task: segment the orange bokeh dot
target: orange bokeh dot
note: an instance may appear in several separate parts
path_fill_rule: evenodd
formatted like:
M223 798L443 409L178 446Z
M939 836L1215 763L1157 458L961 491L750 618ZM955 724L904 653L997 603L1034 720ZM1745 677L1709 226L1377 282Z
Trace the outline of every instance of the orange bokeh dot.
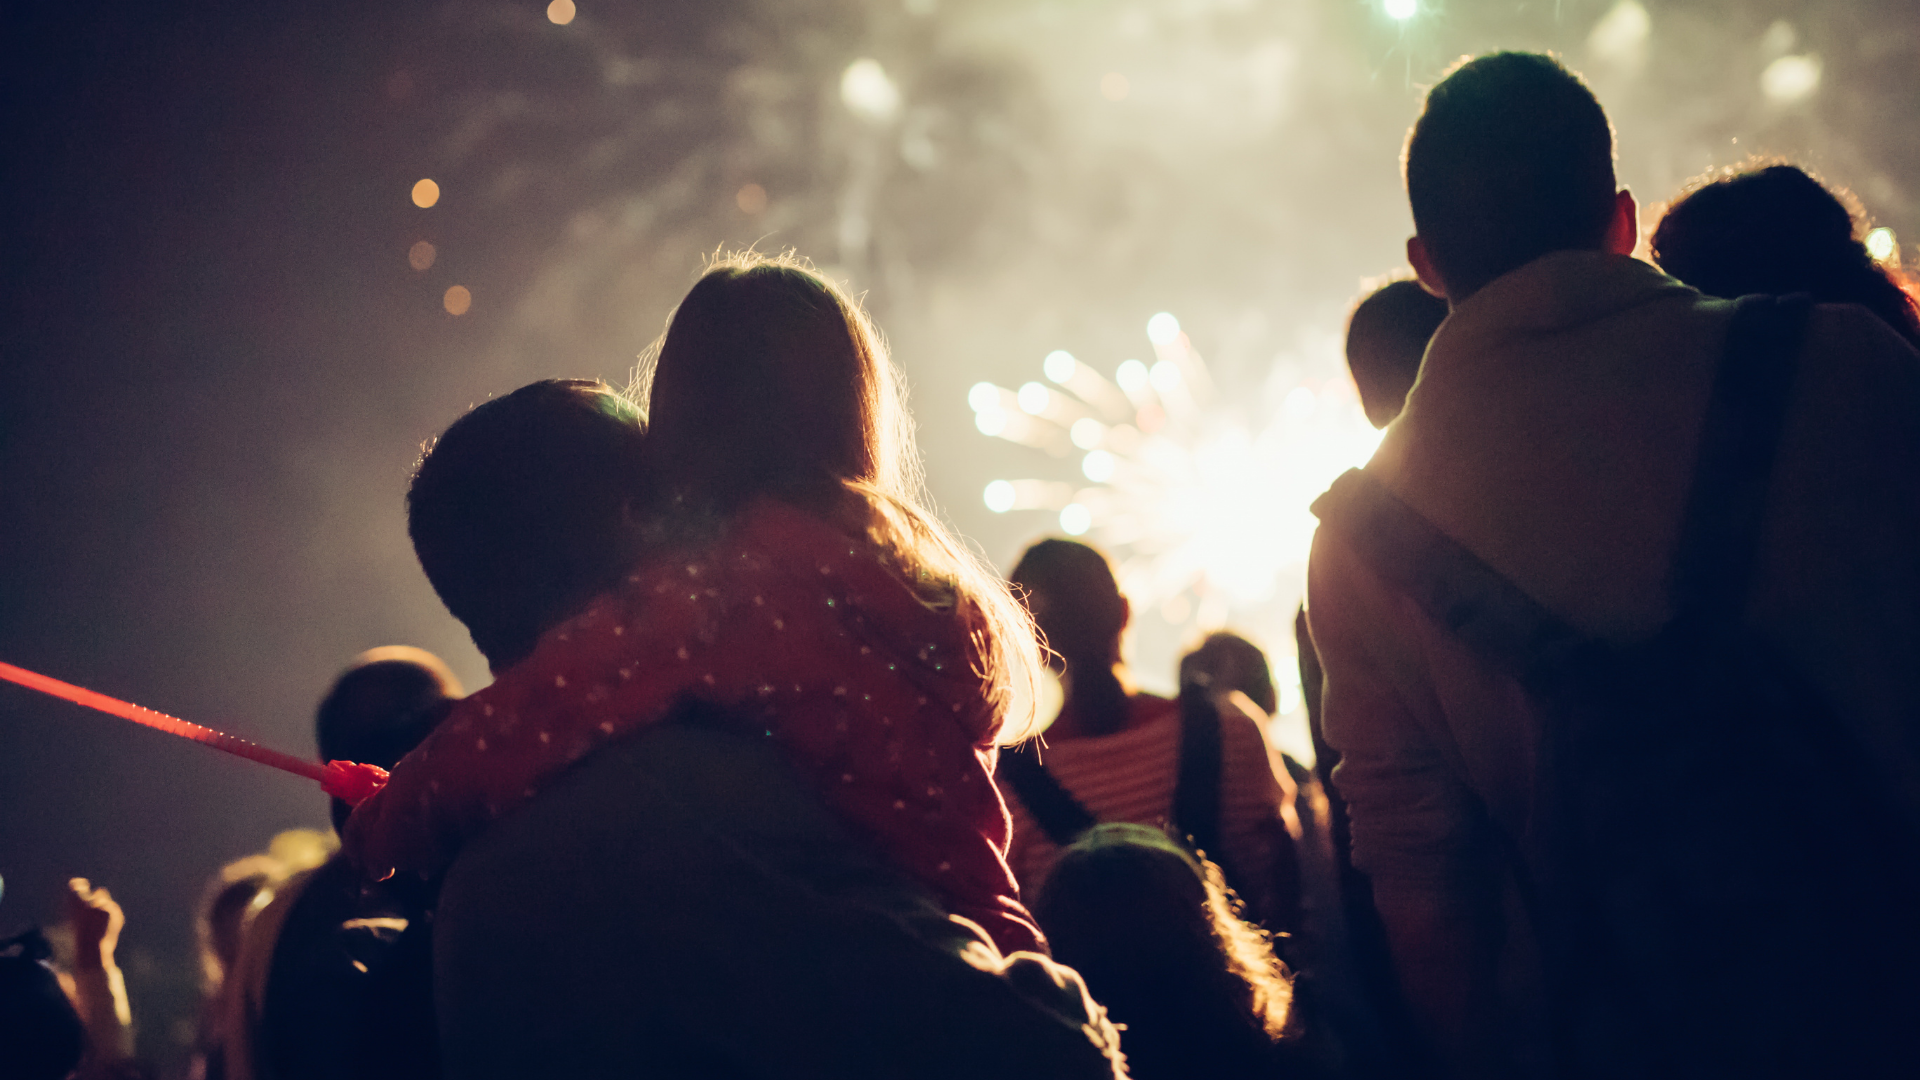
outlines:
M740 188L736 194L736 204L741 211L750 215L757 215L766 209L768 202L768 195L764 188L756 183L748 183Z
M409 264L417 271L425 271L433 265L437 256L437 250L433 244L422 239L410 247L408 254Z
M436 181L429 178L423 178L414 185L411 192L411 198L415 205L421 208L429 208L435 205L440 197L440 188Z
M472 303L472 294L465 286L455 285L446 290L443 299L443 306L448 313L457 316L465 314L470 308Z

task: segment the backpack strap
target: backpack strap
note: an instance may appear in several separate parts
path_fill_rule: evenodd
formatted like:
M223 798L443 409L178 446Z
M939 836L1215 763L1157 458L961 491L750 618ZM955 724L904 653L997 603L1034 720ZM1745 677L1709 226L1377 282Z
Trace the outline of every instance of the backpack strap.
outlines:
M1695 623L1699 629L1720 628L1739 622L1750 589L1769 490L1811 304L1806 293L1785 297L1752 295L1738 300L1702 427L1698 460L1674 562L1672 586L1678 620Z
M1224 853L1220 845L1222 814L1222 741L1221 718L1204 685L1192 681L1181 687L1178 699L1181 728L1176 784L1170 813L1175 831L1221 866Z
M1052 843L1065 848L1098 823L1097 818L1064 787L1039 759L1037 749L1031 744L1002 752L996 777L1008 784Z

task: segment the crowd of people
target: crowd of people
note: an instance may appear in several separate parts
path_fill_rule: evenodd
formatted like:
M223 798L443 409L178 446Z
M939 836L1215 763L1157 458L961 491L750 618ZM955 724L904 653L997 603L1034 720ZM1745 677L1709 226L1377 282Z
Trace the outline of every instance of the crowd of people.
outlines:
M1131 610L1103 553L1071 539L1041 539L1000 579L928 507L896 374L876 329L851 296L792 256L720 258L677 307L636 388L547 379L486 402L455 421L421 457L408 495L408 528L427 578L489 662L494 682L468 694L437 657L397 646L366 653L318 708L320 756L391 768L385 788L331 814L336 833L225 867L200 913L207 994L194 1066L198 1080L448 1076L1203 1077L1890 1075L1901 1067L1920 938L1920 306L1895 267L1869 254L1859 207L1791 162L1760 162L1701 179L1663 208L1643 262L1640 212L1615 179L1613 130L1589 88L1551 56L1498 52L1463 63L1432 89L1405 148L1411 263L1355 305L1346 352L1381 450L1323 495L1297 644L1315 760L1308 768L1270 745L1275 676L1258 645L1225 631L1198 642L1180 665L1176 698L1141 692L1122 655ZM123 915L105 889L74 881L64 971L37 932L0 945L0 1051L12 1077L141 1077L114 948ZM1057 716L1037 714L1043 678L1064 689Z

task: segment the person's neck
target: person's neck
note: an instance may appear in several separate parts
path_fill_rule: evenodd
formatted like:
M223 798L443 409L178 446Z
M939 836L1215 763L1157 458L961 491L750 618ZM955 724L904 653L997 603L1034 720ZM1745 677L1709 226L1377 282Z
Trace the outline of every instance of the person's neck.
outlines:
M1132 693L1132 683L1124 666L1116 662L1104 670L1095 667L1087 677L1077 679L1071 669L1063 676L1065 692L1060 714L1047 733L1062 740L1115 734L1128 726L1128 703Z

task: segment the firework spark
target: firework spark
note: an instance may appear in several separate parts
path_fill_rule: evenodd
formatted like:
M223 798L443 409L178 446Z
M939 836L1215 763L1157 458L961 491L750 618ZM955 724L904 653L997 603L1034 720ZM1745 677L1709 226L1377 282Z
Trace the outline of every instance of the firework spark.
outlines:
M995 513L1035 512L1056 515L1059 530L1095 542L1115 557L1123 590L1138 610L1154 612L1178 629L1207 631L1233 623L1277 645L1291 640L1284 623L1301 592L1304 565L1316 524L1308 506L1343 471L1367 461L1381 435L1368 425L1350 382L1343 377L1297 382L1252 415L1221 400L1206 365L1173 315L1162 312L1146 324L1155 362L1126 360L1110 380L1063 350L1050 353L1041 368L1047 382L1033 381L1014 389L979 382L968 393L978 431L1061 456L1078 456L1079 480L997 479L985 486L984 502Z

